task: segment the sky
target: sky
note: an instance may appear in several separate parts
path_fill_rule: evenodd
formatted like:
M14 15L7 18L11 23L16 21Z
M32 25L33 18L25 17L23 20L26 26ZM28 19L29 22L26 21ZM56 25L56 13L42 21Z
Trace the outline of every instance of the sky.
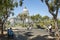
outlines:
M14 12L15 15L13 16L16 16L23 11L23 10L25 6L28 10L30 15L35 15L39 13L41 16L45 16L46 15L50 17L52 17L52 16L49 12L47 7L45 3L43 3L39 0L24 0L24 2L21 8L19 5L17 8L15 7L13 12ZM58 19L60 16L60 14L58 14ZM19 3L19 0L18 1Z

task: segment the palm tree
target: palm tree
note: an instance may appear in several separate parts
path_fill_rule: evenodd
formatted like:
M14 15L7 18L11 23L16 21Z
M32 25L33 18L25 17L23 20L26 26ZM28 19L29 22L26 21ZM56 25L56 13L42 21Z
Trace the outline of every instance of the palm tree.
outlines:
M37 14L35 15L36 21L40 21L42 17L41 16L40 14Z
M28 18L27 14L20 14L17 16L19 16L22 21L23 19L23 26L24 24L24 20L25 22L26 18Z

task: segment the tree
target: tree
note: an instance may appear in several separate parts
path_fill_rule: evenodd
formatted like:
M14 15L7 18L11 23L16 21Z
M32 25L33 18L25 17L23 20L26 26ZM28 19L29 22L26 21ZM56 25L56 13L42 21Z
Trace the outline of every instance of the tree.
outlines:
M24 27L24 22L26 19L27 17L28 19L28 15L23 13L18 15L21 21L22 19L23 21L23 25Z
M41 19L42 18L40 14L38 14L31 16L31 19L34 21L40 21Z
M23 25L25 25L25 22L27 18L29 21L29 12L27 8L25 6L22 12L23 13L18 16L22 19L20 20L23 20Z
M60 0L45 0L45 3L47 6L50 13L53 17L54 18L55 30L55 36L57 37L56 40L59 40L59 33L57 23L57 19L58 13L60 6ZM44 0L40 0L43 2Z
M35 16L31 16L31 18L34 22L35 19Z
M50 18L47 16L43 16L42 19L44 20L48 20Z
M15 8L13 7L17 7L18 6L18 2L14 0L0 0L0 18L1 22L0 20L1 29L1 33L3 36L3 26L5 23L10 14L14 15L15 14L11 11ZM20 0L20 6L22 6L23 0Z
M41 20L43 21L45 25L48 25L50 20L48 16L43 16Z
M40 14L36 14L35 17L36 21L40 21L41 19L41 15Z

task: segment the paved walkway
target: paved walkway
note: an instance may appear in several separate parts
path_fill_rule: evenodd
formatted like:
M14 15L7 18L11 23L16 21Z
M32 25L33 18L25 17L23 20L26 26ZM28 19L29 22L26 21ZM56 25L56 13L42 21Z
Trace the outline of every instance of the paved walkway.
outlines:
M8 39L7 36L6 36L2 38L0 38L0 40L53 40L51 39L46 39L47 35L49 35L47 31L43 29L34 29L30 30L22 29L13 29L14 33L15 34L14 39Z
M16 35L17 40L35 40L35 38L36 38L36 40L43 40L44 39L44 40L48 40L48 39L45 38L48 37L47 35L49 35L47 31L42 29L32 29L32 30L26 30L26 29L23 30L23 29L19 29L19 31L14 31L15 35ZM49 39L49 40L52 40L52 39ZM35 37L38 37L38 38ZM39 39L38 39L39 38Z

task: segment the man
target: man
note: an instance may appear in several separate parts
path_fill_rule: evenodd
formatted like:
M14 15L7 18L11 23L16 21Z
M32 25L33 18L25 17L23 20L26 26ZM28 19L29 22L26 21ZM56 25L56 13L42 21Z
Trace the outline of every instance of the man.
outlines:
M8 34L8 37L13 38L13 34L14 36L12 29L13 28L11 28L7 30Z

